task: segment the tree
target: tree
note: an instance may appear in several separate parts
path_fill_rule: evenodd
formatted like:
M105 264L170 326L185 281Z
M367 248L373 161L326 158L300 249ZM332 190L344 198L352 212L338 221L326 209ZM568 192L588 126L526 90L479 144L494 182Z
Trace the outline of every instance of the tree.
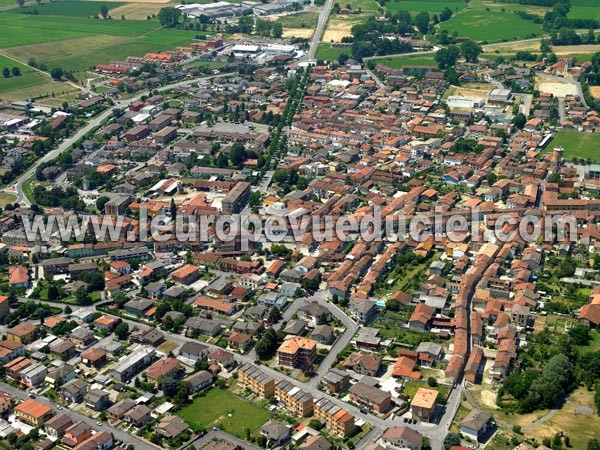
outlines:
M526 116L522 113L518 113L513 120L513 123L517 129L523 129L527 121L527 120Z
M430 17L428 12L422 12L418 14L417 14L415 18L415 24L420 32L423 34L427 34L428 30L429 32L429 27Z
M18 6L22 8L23 6L24 8L25 0L17 0L17 2Z
M437 380L433 377L432 378L431 376L427 378L427 382L428 386L432 387L436 387L438 384Z
M254 19L250 16L244 16L239 18L238 23L239 31L242 33L247 34L251 34L254 28Z
M12 75L16 77L21 75L21 73L19 67L16 67L16 66L12 68Z
M273 307L270 312L269 317L269 322L273 324L273 323L277 323L281 318L282 316L279 308L277 307Z
M587 450L600 450L600 439L594 438L590 440L589 439L587 446Z
M395 300L391 299L387 299L389 300L386 300L385 305L386 309L393 312L396 312L400 310L399 302Z
M552 52L551 45L550 47L550 42L546 39L542 39L541 42L540 46L540 50L542 54L548 54Z
M592 337L590 331L588 327L584 325L577 325L569 329L568 333L571 338L576 345L580 346L584 346L588 345Z
M253 191L250 195L249 200L249 206L252 208L260 204L261 200L261 196L260 192L256 191Z
M93 303L85 288L82 287L76 290L75 296L77 304L81 306L87 306L92 304Z
M48 300L57 300L59 297L59 291L56 285L54 284L50 284L48 288L48 290L47 294Z
M129 326L126 322L121 322L115 329L115 334L119 340L124 340L128 337L129 333Z
M67 315L72 314L72 312L73 312L71 307L67 305L64 310L64 313Z
M96 201L96 205L97 209L101 212L104 211L104 207L107 202L111 200L110 199L108 196L100 196Z
M177 207L175 202L173 198L171 199L170 208L170 216L173 221L177 220L176 219L177 213Z
M497 179L497 175L493 172L489 172L487 178L487 182L489 186L491 186L496 183Z
M243 144L239 142L235 142L231 147L229 157L232 164L237 167L240 167L243 162L246 158L246 152Z
M108 9L107 5L103 3L103 4L100 5L100 13L101 15L105 20L108 16Z
M163 378L162 385L162 389L164 393L164 395L168 397L172 397L176 394L178 389L178 385L177 380L170 376L166 376Z
M37 62L35 58L31 57L27 59L29 60L28 61L27 64L32 67L37 67Z
M57 68L52 69L50 73L52 78L57 81L60 81L64 74L63 70L59 67Z
M283 33L283 27L281 23L279 22L273 22L272 24L271 33L272 37L277 38L281 38Z
M450 432L446 437L443 444L445 450L449 450L453 446L460 446L461 444L461 440L460 435Z
M438 64L439 68L443 70L454 66L460 55L460 50L456 45L451 45L446 48L441 48L435 55L435 59Z
M478 57L483 51L480 45L473 41L467 40L461 44L461 53L467 62L476 63L478 59Z
M5 78L9 78L10 76L10 69L6 67L4 67L2 73L3 73L3 77Z
M180 18L181 14L180 10L174 7L164 7L166 8L161 8L157 16L161 25L166 28L172 28L176 27L179 23Z

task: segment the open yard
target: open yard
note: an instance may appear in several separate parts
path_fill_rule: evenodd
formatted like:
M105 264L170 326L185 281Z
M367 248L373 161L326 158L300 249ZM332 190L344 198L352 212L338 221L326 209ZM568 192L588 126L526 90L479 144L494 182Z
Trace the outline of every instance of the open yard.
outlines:
M317 12L299 12L282 16L278 20L283 26L284 37L292 37L311 38L317 25L319 13Z
M334 47L330 44L326 44L322 43L318 47L316 55L317 59L320 59L329 61L337 59L340 55L344 53L349 56L351 55L351 47Z
M270 418L270 414L265 410L253 404L240 399L227 389L212 388L204 397L196 398L193 403L184 407L178 414L184 420L195 430L206 429L216 426L230 433L241 437L245 436L245 429L255 431Z
M570 159L575 157L580 158L589 159L593 161L600 162L600 135L596 134L572 131L560 130L555 136L545 149L544 153L552 151L556 147L563 147L565 158Z
M500 41L521 38L534 37L542 34L541 27L535 23L523 19L511 12L503 12L479 10L470 10L454 16L448 21L441 24L439 28L447 30L451 34L456 31L460 37L468 37L477 41Z
M0 193L0 207L4 207L8 204L12 203L16 200L16 196L12 194L2 193Z
M374 64L382 64L389 67L397 69L402 68L408 66L418 66L437 67L437 63L435 62L433 53L430 53L422 55L414 55L398 57L385 57L373 59Z
M575 391L568 399L565 405L554 415L544 422L523 431L526 437L535 438L540 442L545 437L551 437L558 433L563 432L570 437L572 449L582 449L586 448L588 440L594 437L598 438L598 430L600 430L600 416L597 414L593 405L593 394L582 388Z

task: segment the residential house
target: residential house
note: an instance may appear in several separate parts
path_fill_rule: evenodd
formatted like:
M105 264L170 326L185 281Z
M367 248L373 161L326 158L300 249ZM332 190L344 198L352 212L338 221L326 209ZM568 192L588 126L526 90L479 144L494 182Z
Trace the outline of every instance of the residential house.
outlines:
M62 396L67 402L72 403L80 403L84 401L85 396L87 392L87 387L86 383L79 379L74 379L60 386L60 391Z
M369 408L378 413L383 413L390 409L392 405L390 394L362 381L359 381L352 386L349 391L351 400L359 404L364 405Z

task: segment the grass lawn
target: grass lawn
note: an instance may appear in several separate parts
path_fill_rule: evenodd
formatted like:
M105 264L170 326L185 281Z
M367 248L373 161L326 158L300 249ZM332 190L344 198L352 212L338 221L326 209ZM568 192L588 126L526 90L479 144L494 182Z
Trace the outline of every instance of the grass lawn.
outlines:
M12 203L16 200L16 196L12 194L2 193L0 193L0 206L3 207L10 203Z
M589 344L590 345L584 346L582 346L578 347L581 353L587 353L591 352L600 351L600 332L596 331L591 331L592 339Z
M410 380L405 383L403 390L403 393L410 397L411 401L419 388L424 388L432 390L437 390L439 393L438 400L438 404L442 399L444 403L448 397L450 393L450 386L440 385L434 388L430 387L425 380Z
M511 12L503 12L479 10L472 10L453 16L450 20L441 24L439 29L445 29L451 34L456 31L460 37L468 37L477 41L499 41L530 37L534 37L542 34L541 26L529 21L523 19Z
M397 57L385 57L373 59L374 64L382 64L389 67L396 69L402 68L408 66L418 66L437 67L437 64L434 59L434 54L428 54L424 55L416 55Z
M35 180L35 176L32 176L23 183L22 188L23 193L26 198L32 203L34 203L32 184Z
M351 47L334 47L330 44L326 44L322 43L323 44L319 44L316 54L316 58L318 59L330 61L338 59L339 56L344 53L349 56L351 55Z
M214 426L221 428L225 431L240 437L244 437L246 428L254 432L272 416L269 412L239 398L226 389L212 388L205 396L194 399L193 403L184 407L177 414L194 429L208 429Z
M589 133L573 131L561 130L554 137L544 150L543 153L551 152L556 147L560 147L564 148L564 156L566 159L579 158L589 159L596 162L600 161L600 135Z

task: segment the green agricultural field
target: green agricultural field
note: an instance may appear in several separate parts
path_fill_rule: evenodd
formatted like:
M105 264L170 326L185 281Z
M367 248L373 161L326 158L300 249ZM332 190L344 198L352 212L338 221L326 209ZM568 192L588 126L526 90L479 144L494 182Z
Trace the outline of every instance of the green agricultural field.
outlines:
M271 417L269 412L251 403L241 399L226 389L213 388L203 397L199 397L179 411L178 415L195 430L206 429L217 426L225 431L240 437L244 437L246 428L254 432Z
M492 42L537 36L542 34L542 30L540 26L530 21L524 20L512 12L482 11L471 10L454 16L448 21L441 24L440 29L446 29L451 34L456 31L460 37L467 37L477 41L488 41Z
M330 44L319 44L316 54L316 58L319 59L329 61L336 60L340 55L344 53L349 56L351 56L351 47L334 47Z
M0 34L0 47L3 53L24 62L31 58L50 69L57 67L73 71L87 70L100 63L105 63L112 59L123 59L129 56L143 56L145 53L163 51L190 44L201 32L182 30L169 30L161 28L157 21L135 20L108 20L90 19L82 17L77 19L59 16L40 16L7 14L0 16L0 27L6 26L12 31L8 35ZM76 2L66 0L75 3L96 3L94 2Z
M360 9L364 13L371 13L378 12L380 9L378 2L374 0L345 0L347 1L340 2L340 6L344 7L349 4L351 6L352 10L356 11Z
M73 20L73 18L60 16L38 16L15 14L0 14L0 27L3 31L0 35L0 49L14 46L53 41L78 37L84 37L93 34L105 34L115 36L133 37L161 28L157 21L137 21L107 20L80 18Z
M429 1L410 0L408 1L399 1L387 2L385 6L390 12L403 11L407 11L416 13L420 12L439 13L447 7L453 11L454 13L465 8L465 2L460 0L454 0L441 2Z
M108 8L109 12L114 9L125 4L126 3L112 2L107 2L107 3L88 1L74 0L62 0L54 3L45 3L32 6L28 6L24 8L18 8L6 11L15 14L25 14L34 10L37 10L40 15L68 16L83 17L87 17L96 15L100 16L100 5L105 4Z
M18 67L22 75L16 76L11 75L8 79L4 77L0 74L0 98L4 98L12 100L15 98L9 94L13 91L30 89L48 83L52 83L49 78L27 66L4 56L0 55L0 72L5 68L9 68L12 72L12 67Z
M574 6L598 6L598 1L596 0L571 0L571 5Z
M596 6L572 6L569 12L568 18L573 19L593 19L600 20L600 9L597 4Z
M543 153L551 152L556 147L562 147L564 150L564 155L565 159L580 158L588 159L596 162L600 162L600 135L591 133L561 130L555 136L547 146Z
M435 62L433 54L428 54L424 55L420 55L397 57L384 57L371 60L376 64L382 64L392 68L397 69L402 68L408 66L418 66L437 67L437 63Z

